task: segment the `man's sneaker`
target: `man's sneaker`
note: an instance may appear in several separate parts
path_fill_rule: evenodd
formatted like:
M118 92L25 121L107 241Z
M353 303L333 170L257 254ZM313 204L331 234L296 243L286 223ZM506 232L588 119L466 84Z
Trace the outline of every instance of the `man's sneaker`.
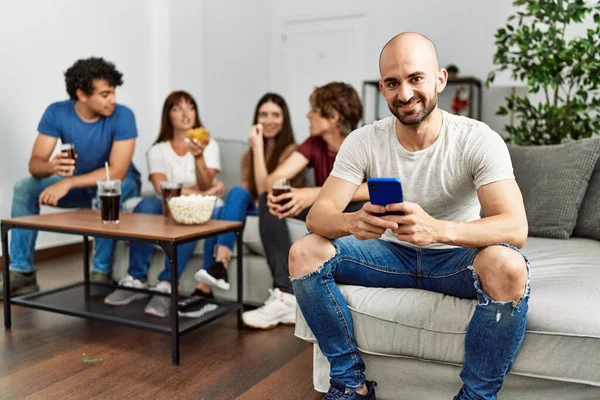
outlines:
M90 281L106 283L111 283L113 282L111 274L105 274L98 272L92 271L90 274Z
M117 306L127 305L136 300L144 298L148 296L148 295L144 293L136 292L124 289L117 289L109 294L104 300L105 303L110 305ZM147 289L147 284L128 275L119 282L119 286L125 288Z
M171 303L171 299L169 297L158 295L154 295L149 302L143 311L148 314L160 317L165 317L168 315ZM171 292L171 284L165 281L161 281L151 290L158 292L170 294Z
M364 396L359 394L354 390L350 390L347 394L345 391L345 385L343 381L339 379L335 378L330 378L330 386L329 390L323 400L376 400L375 390L376 382L372 381L365 381L367 388L367 392Z
M283 292L277 288L275 289L269 289L270 295L262 307L252 311L244 312L242 316L244 322L247 326L258 329L268 329L276 327L279 324L286 324L291 325L295 324L297 303L294 295Z
M201 269L196 272L195 277L196 280L212 287L216 287L225 290L230 290L230 285L228 281L228 275L227 270L222 262L215 262L207 269Z
M34 293L39 291L41 289L37 283L36 275L35 271L31 273L26 274L21 272L11 270L9 271L10 283L10 298L14 297ZM3 278L0 278L0 300L4 300Z

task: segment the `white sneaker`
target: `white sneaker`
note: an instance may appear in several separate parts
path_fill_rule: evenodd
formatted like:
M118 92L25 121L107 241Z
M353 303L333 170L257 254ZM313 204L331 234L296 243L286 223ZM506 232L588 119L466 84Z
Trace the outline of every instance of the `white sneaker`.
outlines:
M144 310L145 313L159 317L167 317L171 303L170 298L160 295L154 295L151 299L147 305ZM152 290L158 292L170 294L171 292L171 283L164 281L160 281Z
M121 289L117 289L110 294L104 299L104 303L116 306L126 305L138 299L144 298L148 296L147 294ZM119 281L119 286L126 288L134 288L143 289L147 288L147 284L140 281L141 280L136 279L129 275L128 275Z
M296 318L296 310L297 304L295 296L291 294L283 292L277 288L275 289L269 289L270 295L262 307L252 311L244 312L242 316L244 322L246 326L259 329L268 329L276 327L279 324L284 324L291 325L295 324Z

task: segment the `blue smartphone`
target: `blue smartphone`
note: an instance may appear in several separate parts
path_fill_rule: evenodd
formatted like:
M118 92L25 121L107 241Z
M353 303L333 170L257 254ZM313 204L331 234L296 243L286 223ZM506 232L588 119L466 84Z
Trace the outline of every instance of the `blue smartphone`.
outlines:
M399 203L403 202L403 194L401 181L396 178L369 178L367 182L370 197L370 201L372 204L384 206L394 203ZM399 211L391 211L378 215L404 215L404 213Z

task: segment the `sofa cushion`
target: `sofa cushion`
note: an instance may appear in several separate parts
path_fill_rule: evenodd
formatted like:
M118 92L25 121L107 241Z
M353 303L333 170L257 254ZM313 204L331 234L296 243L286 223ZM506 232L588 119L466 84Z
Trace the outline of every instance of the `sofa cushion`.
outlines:
M531 262L531 293L526 336L511 373L567 381L600 385L600 294L600 242L588 239L575 238L568 240L529 238L524 250ZM477 302L416 289L371 288L339 285L351 310L357 344L361 352L386 356L411 357L429 361L459 364L463 363L465 333ZM304 340L315 341L313 336L299 312L296 335Z
M587 189L590 177L600 154L600 139L587 139L559 145L537 146L508 146L512 161L516 180L522 192L529 225L529 235L552 238L567 239L572 233L577 221L578 212Z
M599 159L588 185L588 188L580 208L576 225L572 234L579 237L585 237L600 240L600 159Z

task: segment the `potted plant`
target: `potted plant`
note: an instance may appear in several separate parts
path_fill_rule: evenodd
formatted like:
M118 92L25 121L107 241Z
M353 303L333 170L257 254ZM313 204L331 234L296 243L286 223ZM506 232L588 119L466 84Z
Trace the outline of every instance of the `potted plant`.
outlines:
M458 76L459 71L458 67L454 64L451 64L447 66L446 69L448 73L448 78L451 79L456 79Z
M497 30L495 37L496 51L493 58L495 66L488 76L486 85L493 82L497 72L508 71L514 80L525 82L528 88L528 95L518 97L514 92L507 99L507 104L499 108L497 115L514 114L516 123L505 126L510 139L514 144L529 145L557 144L566 138L577 139L589 137L600 131L600 59L597 55L600 48L600 4L582 0L513 0L518 11L509 17L505 26ZM594 21L593 27L586 30L586 35L568 39L567 30L590 19ZM540 101L532 101L529 95L539 94Z

